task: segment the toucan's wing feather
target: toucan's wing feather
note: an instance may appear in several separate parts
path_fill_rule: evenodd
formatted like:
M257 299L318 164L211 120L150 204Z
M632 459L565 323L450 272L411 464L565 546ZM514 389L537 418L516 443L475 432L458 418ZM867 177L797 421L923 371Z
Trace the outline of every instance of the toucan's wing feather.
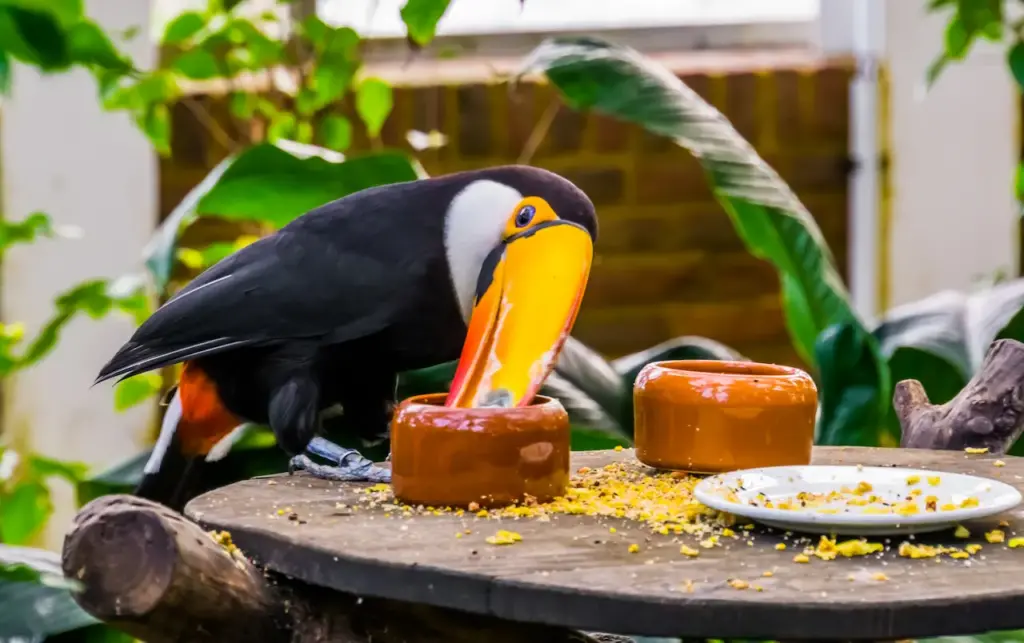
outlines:
M420 276L435 259L431 252L443 252L439 225L416 225L416 219L396 222L393 210L353 214L360 203L346 198L310 213L277 232L234 253L200 275L153 314L100 372L97 382L132 375L241 346L269 345L292 339L312 339L326 343L336 343L370 335L388 326L412 299Z

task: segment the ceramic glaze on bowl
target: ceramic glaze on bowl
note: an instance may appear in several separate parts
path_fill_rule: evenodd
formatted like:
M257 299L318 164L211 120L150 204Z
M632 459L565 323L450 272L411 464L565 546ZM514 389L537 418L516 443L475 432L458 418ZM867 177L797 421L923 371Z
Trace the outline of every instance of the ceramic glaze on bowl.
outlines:
M810 464L817 400L816 386L808 374L796 368L758 363L704 360L658 362L647 365L638 375L634 387L634 436L637 459L652 467L698 473L715 473L757 467Z
M444 406L445 394L431 394L406 399L396 410L391 429L392 486L396 498L412 505L465 507L475 502L482 507L502 506L525 500L527 496L546 502L566 492L569 478L570 436L568 415L558 400L538 395L530 406L511 408L457 408Z

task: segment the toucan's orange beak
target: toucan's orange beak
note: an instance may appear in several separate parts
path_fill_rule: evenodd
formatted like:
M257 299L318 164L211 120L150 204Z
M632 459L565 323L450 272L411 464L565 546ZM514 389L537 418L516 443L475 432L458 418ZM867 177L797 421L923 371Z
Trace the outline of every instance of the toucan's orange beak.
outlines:
M512 407L528 405L553 367L558 354L574 323L585 289L592 260L593 246L591 236L582 227L563 220L546 221L509 238L496 248L484 264L463 350L446 404L459 407L491 405Z

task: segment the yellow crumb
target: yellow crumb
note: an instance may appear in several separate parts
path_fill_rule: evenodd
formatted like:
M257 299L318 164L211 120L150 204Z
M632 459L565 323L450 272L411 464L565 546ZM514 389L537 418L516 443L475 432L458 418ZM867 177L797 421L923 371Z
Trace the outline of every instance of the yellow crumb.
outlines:
M798 563L809 563L810 560L808 556L803 554L798 554L793 558L793 562Z
M609 529L609 533L613 533L613 534L617 532L616 528L614 527L610 527Z
M690 547L686 545L682 545L680 548L680 554L691 557L696 557L699 555L699 551Z
M775 545L775 549L781 551L786 549L786 544L780 542Z
M975 507L979 505L979 500L974 496L965 498L963 502L961 502L960 507L963 508Z
M463 537L463 533L462 532L458 532L455 534L455 538L461 538Z
M1005 462L1001 460L995 460L992 464L996 467L1003 467L1005 466Z
M921 476L917 474L914 474L907 477L906 482L909 485L913 485L919 483L921 479Z
M704 548L711 548L719 545L719 541L718 536L713 535L708 538L700 541L700 546Z
M377 492L386 491L390 489L390 485L386 483L378 483L367 488L367 491L373 492Z
M749 584L745 581L738 579L733 579L728 582L730 586L731 586L735 589L742 590L749 588Z
M958 525L954 531L954 535L956 538L965 539L970 537L970 531L962 525Z
M474 513L480 511L481 508L478 502L470 502L467 508L469 511Z
M735 537L735 533L732 529L726 528L724 528L721 533L722 538L723 537Z
M985 539L990 543L999 543L1004 542L1005 538L1005 534L1002 530L996 529L985 533Z
M928 476L927 481L930 486L938 486L941 481L941 476Z
M958 559L964 559L969 558L969 554L964 551L954 551L949 554L951 558Z
M1024 547L1024 537L1014 537L1009 540L1008 545L1011 548L1019 548Z
M774 572L769 570L770 571L764 571L762 574L763 577L772 577L774 574Z
M623 451L623 447L620 445L616 445L614 448L615 451L619 452Z
M889 580L887 576L883 573L879 572L872 574L872 579L878 581L885 581Z
M880 543L873 543L862 540L845 541L836 545L836 549L838 553L846 557L861 556L882 551L884 546Z
M990 450L986 447L977 448L973 447L968 447L964 449L964 453L971 454L985 454Z
M982 549L982 545L975 543L971 543L964 547L967 553L972 555L975 554Z
M640 548L638 544L630 544L628 548L628 552L631 553L636 553L640 551Z
M513 544L522 540L521 534L505 530L498 530L494 536L490 536L485 539L487 543L495 545L508 545Z

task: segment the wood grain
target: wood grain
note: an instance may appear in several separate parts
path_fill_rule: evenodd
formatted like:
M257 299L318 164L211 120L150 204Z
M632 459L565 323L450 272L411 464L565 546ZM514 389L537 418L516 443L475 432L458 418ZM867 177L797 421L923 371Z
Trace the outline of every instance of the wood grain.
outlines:
M752 547L743 540L726 539L726 547L703 550L694 560L679 555L680 542L695 546L694 538L656 535L641 525L623 520L560 515L546 522L528 519L498 521L465 516L386 517L382 509L339 509L336 504L358 505L358 484L337 484L298 475L245 481L201 496L187 506L187 514L205 525L228 530L245 553L274 570L310 583L357 594L450 608L512 620L623 634L714 638L837 639L888 639L960 634L1024 627L1024 550L984 543L981 533L1008 519L1007 537L1024 530L1024 508L997 518L967 524L975 538L955 541L950 533L918 537L916 542L956 544L983 542L983 552L967 561L901 558L894 552L902 538L891 539L892 550L883 555L797 564L791 561L798 549L775 550L785 534L755 528ZM1004 457L1007 466L995 467L993 457L923 450L850 448L816 448L813 462L823 464L895 465L982 475L1024 488L1024 459ZM574 453L574 468L634 460L632 451ZM523 542L507 547L488 545L484 539L499 529L512 529L522 534ZM732 589L729 579L741 579L763 586L763 592ZM285 507L296 514L296 520L277 515ZM638 554L627 553L631 542L642 546ZM455 532L469 528L472 533L456 540ZM871 580L880 571L889 581ZM682 588L692 580L692 594Z

